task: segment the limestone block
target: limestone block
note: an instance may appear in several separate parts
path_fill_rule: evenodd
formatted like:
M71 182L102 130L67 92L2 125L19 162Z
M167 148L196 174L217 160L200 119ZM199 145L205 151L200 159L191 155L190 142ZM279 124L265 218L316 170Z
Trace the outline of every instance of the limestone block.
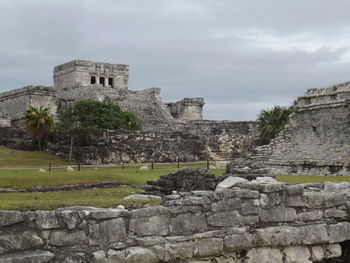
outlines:
M128 263L141 263L139 262L146 263L158 263L159 261L158 259L151 250L145 248L137 247L131 247L127 249L126 250L126 258L125 262Z
M36 212L35 213L35 220L36 228L44 230L45 229L52 229L59 228L60 226L58 219L56 217L56 213L52 211L38 211Z
M249 225L256 224L254 223L258 222L258 217L256 216L243 216L236 210L232 211L228 211L215 213L207 218L208 225L215 226L223 227L228 226L235 226L248 224Z
M316 210L308 212L303 212L297 215L298 219L298 220L303 221L313 221L321 219L323 216L323 212L320 210Z
M338 244L331 244L327 246L325 250L326 258L336 258L341 256L342 254L342 249L340 245Z
M287 227L269 227L261 229L257 229L256 231L255 244L258 246L275 246L288 247L288 246L301 244L304 236L303 235L299 228L293 227L289 227L285 226Z
M102 208L95 208L97 209L85 211L87 212L86 213L87 218L92 219L99 219L97 220L103 219L107 219L123 217L128 217L130 214L130 212L124 209L120 209Z
M162 244L166 243L166 239L162 237L156 236L154 237L149 237L137 238L137 240L136 240L140 246L150 246Z
M172 262L176 260L179 260L188 259L192 258L197 251L198 250L196 244L193 242L187 241L189 242L183 242L172 244L166 244L165 247L165 261L168 262Z
M283 262L283 255L279 249L269 248L260 248L256 249L253 249L249 251L248 250L246 263L279 263Z
M52 253L48 251L37 250L35 251L28 251L19 253L15 253L3 255L0 255L0 262L5 263L44 263L51 262L55 255Z
M132 211L132 218L142 218L154 216L167 214L168 211L167 208L166 208L162 206L153 206L153 207L137 209Z
M328 228L329 236L330 243L336 243L344 241L350 239L350 223L346 222L342 222L340 223L331 225L330 224Z
M327 225L323 224L318 224L320 225L311 225L299 227L302 234L303 232L304 237L302 241L302 244L309 245L313 245L317 244L328 243L329 241L329 236L327 230Z
M92 263L108 263L111 261L107 260L106 256L105 251L101 250L99 251L93 252L92 255Z
M118 251L110 249L110 250L107 251L108 263L125 263L125 251Z
M259 199L250 199L243 202L241 212L242 210L242 215L257 215L259 212L260 207L259 206L260 204Z
M306 205L306 201L304 196L302 195L298 196L294 195L290 196L289 195L286 199L286 206L293 207L305 207Z
M306 200L306 207L311 208L326 208L341 205L346 203L347 199L346 195L342 193L324 192L306 192L304 193Z
M242 203L240 198L225 198L221 200L220 200L217 202L211 204L211 210L213 211L217 211L230 210L237 209L241 208Z
M76 246L83 245L87 243L87 238L84 232L82 231L69 232L63 231L53 231L50 236L49 240L49 244L53 246L59 246L57 247L65 246L67 247L72 246Z
M252 235L245 233L242 234L235 234L228 236L224 237L224 242L225 250L232 251L247 250L253 247L253 239Z
M196 241L196 243L198 247L198 255L202 257L210 256L215 255L220 255L221 252L222 254L223 248L223 239L221 238L203 238L205 239L200 239Z
M324 213L324 217L329 218L346 218L348 217L348 213L345 211L337 209L326 209Z
M309 249L306 247L298 246L294 246L296 247L289 247L285 249L284 249L283 253L284 252L286 263L300 262L304 262L310 259L311 254L310 253Z
M207 226L206 217L200 214L193 214L187 213L185 214L180 214L177 216L173 218L171 218L170 231L171 233L180 234L199 232L206 231L208 227Z
M286 222L295 221L296 219L296 210L292 208L288 208L281 206L277 207L275 207L271 209L267 210L260 210L260 220L263 222Z
M24 221L24 218L23 213L22 213L18 211L9 211L3 210L1 211L0 212L0 226L6 226L18 223Z
M216 191L224 189L230 188L238 184L250 183L249 182L249 181L243 178L239 177L230 176L218 184L215 190Z
M323 247L321 246L313 246L311 249L311 260L314 262L319 262L325 258L325 252Z
M169 232L170 219L168 216L164 215L160 215L158 216L154 216L143 218L134 218L130 220L130 227L129 231L139 236L143 236L160 235L160 236L167 235Z
M42 247L44 245L44 241L40 238L36 232L30 231L24 231L24 232L9 234L3 234L3 232L0 236L0 253L6 253L10 251L17 250L26 250L38 248Z
M104 243L108 243L124 241L126 238L126 226L125 222L123 218L115 218L117 219L113 219L107 220L97 224L90 225L89 231L90 235L89 236L89 244L92 245L100 245Z

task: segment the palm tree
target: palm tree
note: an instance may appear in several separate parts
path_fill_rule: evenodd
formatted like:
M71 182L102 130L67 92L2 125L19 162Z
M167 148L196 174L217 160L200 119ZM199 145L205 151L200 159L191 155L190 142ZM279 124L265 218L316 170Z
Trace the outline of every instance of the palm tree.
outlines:
M279 106L275 106L271 109L265 109L261 111L258 117L257 121L259 132L259 144L261 145L268 144L271 139L275 138L278 133L282 131L289 120L289 116L294 110L294 106L287 107Z
M47 137L50 133L53 127L53 117L50 113L48 107L45 107L41 106L37 108L32 106L30 106L24 115L25 126L28 131L31 135L34 138L38 141L39 147L39 151L43 150L42 149L42 144Z

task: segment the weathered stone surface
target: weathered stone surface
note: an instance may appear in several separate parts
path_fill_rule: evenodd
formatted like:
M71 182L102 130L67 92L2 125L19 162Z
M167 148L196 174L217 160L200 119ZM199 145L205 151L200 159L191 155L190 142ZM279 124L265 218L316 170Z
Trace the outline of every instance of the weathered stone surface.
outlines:
M330 243L334 243L341 242L345 240L349 240L350 238L350 223L346 222L340 222L342 223L333 224L328 227L328 230Z
M90 234L89 239L89 243L92 245L100 245L104 243L108 243L124 241L126 238L126 226L125 222L123 218L117 218L115 219L107 220L100 223L91 225L89 231Z
M166 235L169 233L169 229L170 219L168 216L164 215L159 215L161 216L152 216L144 218L140 218L132 219L130 221L130 231L134 233L139 236L162 235L160 236Z
M269 210L261 210L260 214L260 218L262 222L286 222L295 221L296 219L296 211L295 209L281 206L277 207L275 207Z
M282 260L283 256L279 249L265 248L257 248L259 249L254 249L250 250L247 254L247 263L279 263L283 262Z
M198 247L198 252L199 256L203 257L215 255L219 255L222 253L223 249L223 239L221 238L206 238L198 240L197 241L196 243Z
M35 223L37 228L40 229L52 229L59 228L60 226L58 219L57 220L55 212L47 211L39 211L35 213Z
M43 251L37 250L39 251L29 251L20 253L16 253L4 255L0 255L0 262L5 263L45 263L49 262L54 258L54 254L48 251Z
M15 224L24 221L23 213L22 213L18 211L6 211L2 210L1 212L0 210L0 226L5 226Z
M160 261L158 259L151 250L145 248L137 247L131 247L126 250L126 258L125 262L128 263L138 263L142 262L145 263L156 263Z
M5 234L1 234L0 237L0 253L6 253L10 251L19 251L33 249L42 247L44 244L44 242L41 237L40 238L36 232L26 230L26 231L22 232Z
M243 234L235 234L228 236L227 235L224 239L224 245L226 250L230 251L232 250L233 251L238 250L236 251L243 250L247 250L252 247L253 243L253 239L252 235L245 233Z
M170 230L171 233L190 233L206 231L207 230L207 226L206 219L204 216L200 215L194 215L187 213L185 214L181 214L171 219Z
M306 247L297 246L295 247L291 247L284 249L285 258L285 262L287 263L304 262L309 260L311 255L309 249Z
M66 246L64 247L73 246L79 246L83 245L87 243L87 239L86 234L82 231L69 232L63 231L53 231L50 236L49 240L49 244L53 246L57 246L59 247Z
M314 211L307 212L303 212L297 215L298 216L298 220L303 221L313 221L321 219L323 216L323 212L320 210L312 210Z
M162 199L161 197L154 195L137 194L133 194L133 195L128 196L123 199L124 200L139 200L156 201L161 201Z
M165 249L165 260L169 262L171 262L177 260L185 259L189 259L193 257L197 249L196 244L193 242L183 242L179 243L171 244L166 244Z
M233 187L234 186L238 184L248 183L249 181L243 178L239 177L230 176L228 177L217 185L216 190L220 190Z

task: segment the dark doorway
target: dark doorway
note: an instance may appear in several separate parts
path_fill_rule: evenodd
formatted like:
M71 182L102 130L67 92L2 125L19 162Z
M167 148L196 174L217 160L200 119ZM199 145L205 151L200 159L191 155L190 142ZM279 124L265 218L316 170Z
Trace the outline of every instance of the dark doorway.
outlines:
M104 87L105 85L105 78L104 77L100 77L100 79L99 83L103 85Z

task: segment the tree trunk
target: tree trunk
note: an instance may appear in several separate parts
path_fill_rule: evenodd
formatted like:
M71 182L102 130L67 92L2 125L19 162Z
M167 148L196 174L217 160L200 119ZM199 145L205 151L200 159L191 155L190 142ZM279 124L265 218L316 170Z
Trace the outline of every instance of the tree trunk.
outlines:
M39 151L42 151L42 144L41 140L38 140L38 145Z
M74 142L74 138L75 137L71 136L70 145L69 158L69 162L71 162L72 158L73 148Z

